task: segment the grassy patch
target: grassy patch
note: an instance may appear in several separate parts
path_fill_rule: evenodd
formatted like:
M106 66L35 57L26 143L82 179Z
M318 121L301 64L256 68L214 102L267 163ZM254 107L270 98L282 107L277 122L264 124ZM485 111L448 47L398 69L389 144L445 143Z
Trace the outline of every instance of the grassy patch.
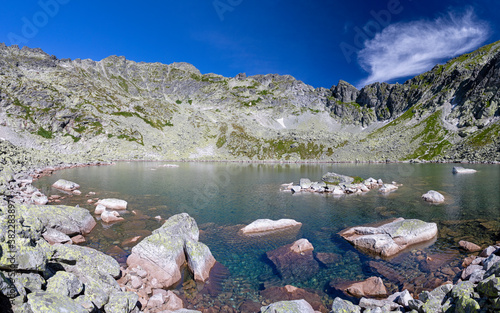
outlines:
M39 127L39 130L37 131L37 135L42 136L44 138L48 139L52 139L53 137L53 132L51 131L46 130L42 127Z

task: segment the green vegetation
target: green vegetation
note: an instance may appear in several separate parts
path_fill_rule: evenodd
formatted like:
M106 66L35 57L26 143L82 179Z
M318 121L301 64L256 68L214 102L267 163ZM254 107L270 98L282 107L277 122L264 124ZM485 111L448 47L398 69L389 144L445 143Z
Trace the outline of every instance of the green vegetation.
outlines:
M130 112L118 111L120 112L112 112L111 115L119 116L130 117L134 116L134 114Z
M420 144L413 154L409 155L406 159L413 159L417 158L425 160L432 160L443 155L447 148L451 147L451 143L446 138L449 131L443 128L441 124L441 119L442 111L437 111L429 116L428 118L416 126L424 126L423 131L412 138L410 142L419 142Z
M364 180L364 179L358 176L355 176L353 177L354 179L353 183L356 184L362 183Z
M42 127L40 126L37 132L37 135L41 136L47 139L52 139L53 137L53 132L51 131L46 130Z
M174 101L178 104L182 104L182 102L183 101L179 100Z

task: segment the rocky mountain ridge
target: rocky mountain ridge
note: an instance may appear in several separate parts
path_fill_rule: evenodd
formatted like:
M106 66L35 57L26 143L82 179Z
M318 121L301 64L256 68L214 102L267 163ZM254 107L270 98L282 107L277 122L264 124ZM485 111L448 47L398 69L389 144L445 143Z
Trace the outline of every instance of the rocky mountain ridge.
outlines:
M247 77L244 73L231 78L213 74L201 74L192 64L182 63L163 64L128 61L123 57L111 56L100 61L59 59L38 49L0 45L0 136L18 146L45 150L65 155L78 155L84 159L101 160L117 159L258 160L382 161L387 160L440 160L500 161L500 110L499 106L500 70L500 42L496 42L470 53L451 60L401 84L374 83L359 90L343 80L329 89L312 87L287 75L266 74Z

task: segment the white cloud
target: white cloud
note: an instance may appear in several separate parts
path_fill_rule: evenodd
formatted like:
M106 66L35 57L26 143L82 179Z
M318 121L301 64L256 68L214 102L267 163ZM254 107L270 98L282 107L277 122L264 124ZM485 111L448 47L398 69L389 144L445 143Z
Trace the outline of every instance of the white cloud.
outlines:
M399 23L390 25L384 29L372 39L365 42L364 47L358 54L359 63L370 75L359 84L362 86L375 82L389 81L398 78L419 74L428 70L441 61L471 51L483 43L488 37L489 28L485 22L478 21L471 9L470 10L460 16L452 13L434 20L423 20L406 23Z

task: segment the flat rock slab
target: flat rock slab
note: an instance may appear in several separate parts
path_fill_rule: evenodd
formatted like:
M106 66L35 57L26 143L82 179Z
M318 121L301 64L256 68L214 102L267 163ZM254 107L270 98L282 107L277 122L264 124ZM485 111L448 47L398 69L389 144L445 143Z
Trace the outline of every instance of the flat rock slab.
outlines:
M437 236L438 231L436 223L427 223L423 221L415 219L409 219L399 218L382 224L376 227L364 226L357 226L342 230L339 234L358 249L366 253L378 255L388 258L393 256L413 245L426 242L432 240Z
M76 183L67 180L61 179L58 180L51 186L54 187L54 188L66 191L73 191L80 188L80 185Z
M453 167L452 173L453 172L455 174L462 174L473 173L477 172L477 171L473 169L469 169L462 167Z
M296 221L292 219L283 219L277 220L263 219L259 219L242 228L241 231L244 235L273 232L275 231L282 230L289 228L297 227L301 227L302 223Z
M102 199L97 202L98 205L102 205L108 209L113 210L126 210L127 208L127 203L125 200L110 198L108 199Z

